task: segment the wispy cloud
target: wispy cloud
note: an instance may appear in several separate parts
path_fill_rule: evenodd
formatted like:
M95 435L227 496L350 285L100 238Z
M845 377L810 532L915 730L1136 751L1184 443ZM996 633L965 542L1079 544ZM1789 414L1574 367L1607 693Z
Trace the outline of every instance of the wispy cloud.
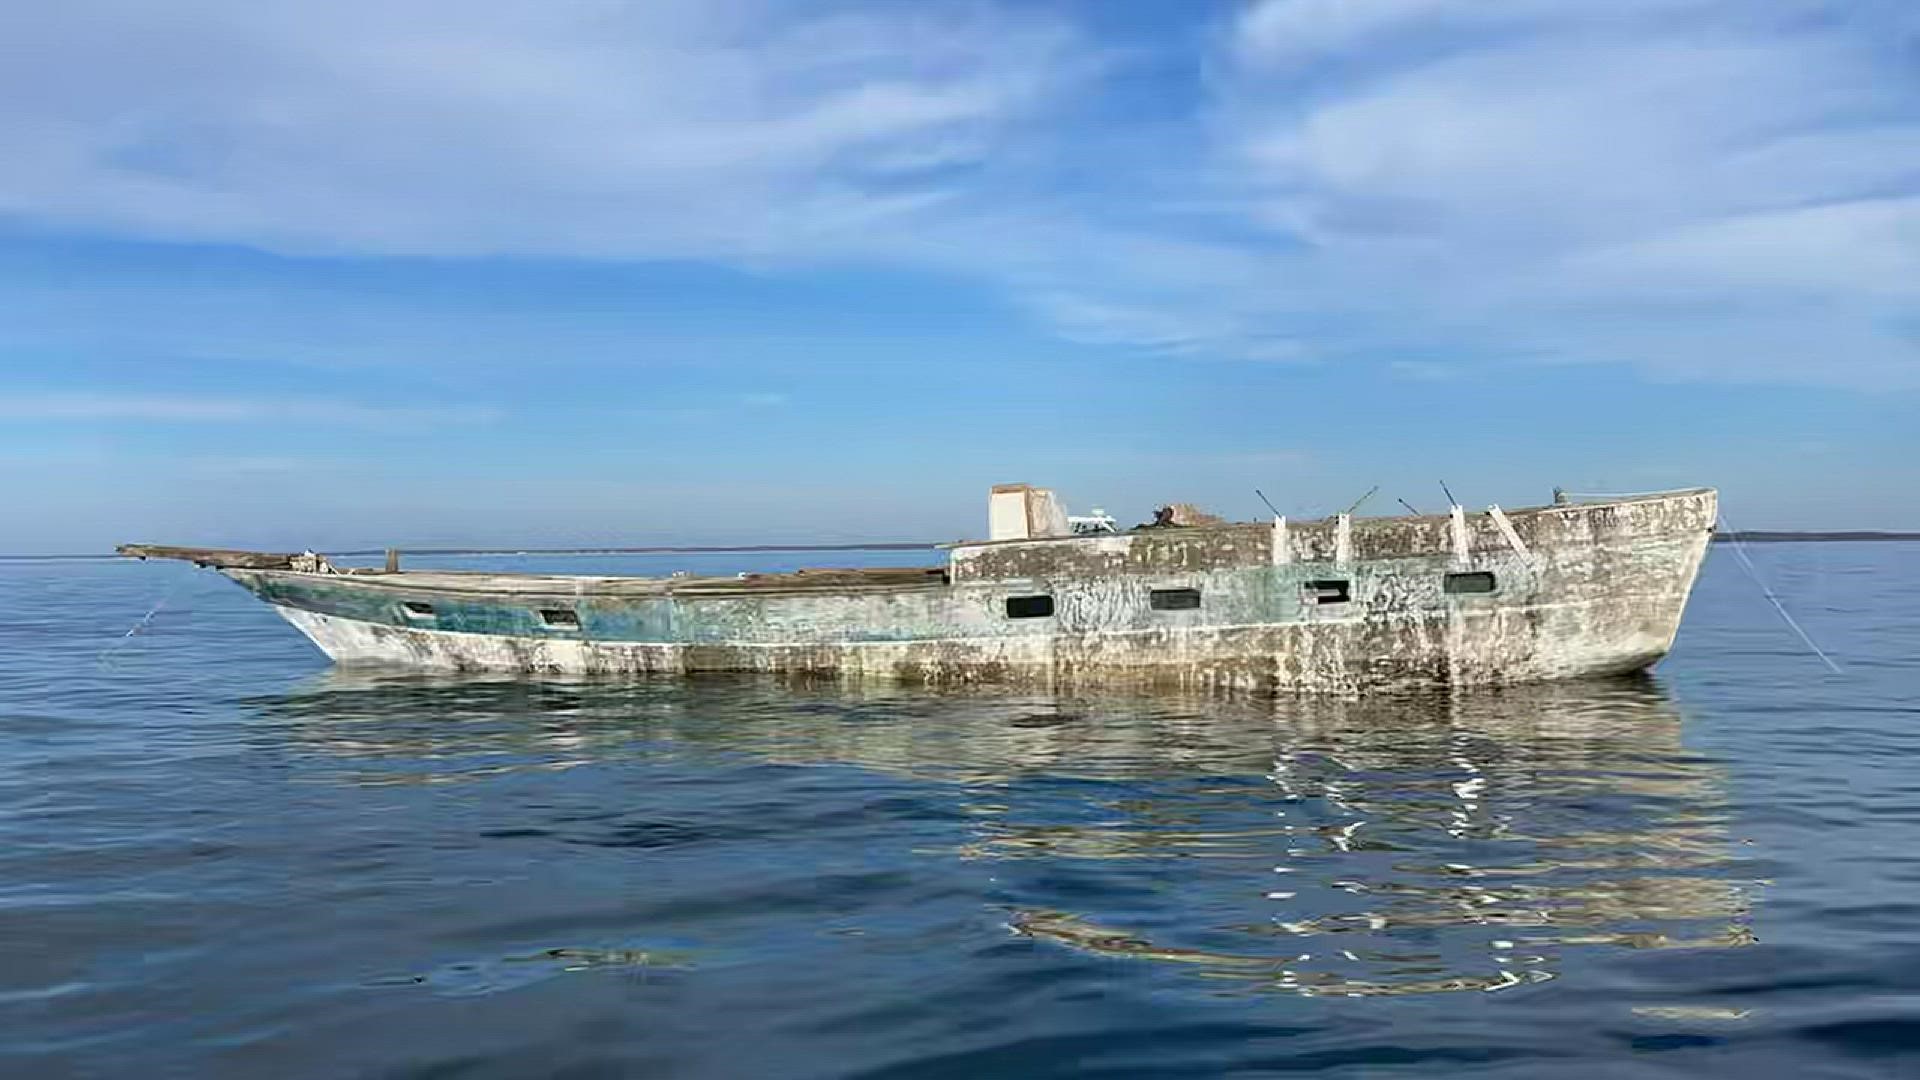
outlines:
M477 424L497 420L502 415L496 408L479 406L413 407L370 404L318 398L245 398L77 393L35 394L0 394L0 417L22 421L59 422L133 421L182 424L271 423L366 426Z
M0 210L44 220L166 238L230 241L304 252L458 255L509 253L739 259L813 257L836 238L883 227L940 199L956 174L982 166L1018 121L1077 67L1066 28L1054 20L959 4L844 6L803 16L776 0L659 0L639 5L580 0L389 3L354 0L323 6L185 0L162 11L119 0L79 0L70 7L8 10L0 27L22 61L0 71L0 133L11 165L0 178Z
M762 0L344 3L322 6L183 1L162 9L118 0L78 0L0 13L17 61L0 69L0 214L64 227L321 254L689 259L778 268L825 261L935 269L996 283L1067 339L1174 356L1387 363L1405 355L1633 365L1658 377L1880 386L1920 386L1920 351L1911 317L1920 278L1920 94L1910 53L1920 19L1899 0L1367 0L1268 0L1212 9L1212 34L1107 40L1064 8L973 0L797 6ZM1180 111L1146 123L1092 107L1118 80L1154 80Z
M664 402L641 408L625 410L625 414L634 418L673 421L705 421L736 417L752 413L765 413L785 407L790 399L785 393L772 391L754 391Z
M1389 363L1388 369L1393 375L1406 379L1425 382L1443 382L1459 378L1466 374L1463 365L1421 360L1394 360Z
M1279 259L1273 278L1319 284L1324 310L1392 322L1401 341L1538 359L1636 364L1658 374L1745 380L1920 385L1920 351L1906 325L1920 266L1920 193L1920 93L1898 43L1904 17L1894 5L1702 0L1640 0L1604 5L1407 0L1355 6L1317 0L1273 0L1251 7L1234 27L1223 77L1217 143L1247 209L1277 237L1301 241L1304 254Z

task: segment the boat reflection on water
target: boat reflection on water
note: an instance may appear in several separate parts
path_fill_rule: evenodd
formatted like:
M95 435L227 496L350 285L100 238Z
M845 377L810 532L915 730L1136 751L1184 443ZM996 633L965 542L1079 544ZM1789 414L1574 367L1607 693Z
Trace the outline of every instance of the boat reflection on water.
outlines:
M762 679L630 682L474 681L329 672L291 693L250 703L350 783L459 783L512 772L590 766L720 770L737 763L857 767L928 785L954 808L931 844L920 822L911 853L965 879L1017 935L1087 954L1167 963L1244 988L1359 996L1505 988L1554 978L1584 948L1734 947L1747 943L1752 889L1728 832L1724 782L1716 764L1683 745L1681 713L1657 683L1644 679L1552 684L1493 693L1356 700L1068 696L787 685Z

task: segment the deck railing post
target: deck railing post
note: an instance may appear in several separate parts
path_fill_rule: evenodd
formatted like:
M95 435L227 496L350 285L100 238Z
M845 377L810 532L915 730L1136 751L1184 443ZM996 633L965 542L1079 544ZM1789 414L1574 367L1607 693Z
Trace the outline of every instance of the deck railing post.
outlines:
M1525 564L1531 566L1533 561L1531 554L1511 522L1498 505L1489 505L1488 513L1508 543Z

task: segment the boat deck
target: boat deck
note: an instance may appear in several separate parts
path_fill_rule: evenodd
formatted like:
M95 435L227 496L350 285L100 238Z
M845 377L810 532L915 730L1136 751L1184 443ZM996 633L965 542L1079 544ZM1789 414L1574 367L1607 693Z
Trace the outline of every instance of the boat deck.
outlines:
M378 587L449 594L528 595L588 595L755 594L794 592L888 590L944 587L951 580L946 566L862 568L811 568L782 573L742 573L737 575L660 577L507 573L477 570L386 570L375 568L334 568L320 560L325 576L349 577L357 582ZM313 555L151 545L123 545L118 553L130 557L180 560L225 571L311 573L316 559Z
M419 589L445 594L529 595L582 594L652 595L831 591L840 592L873 589L936 588L949 584L946 567L913 567L909 568L847 568L807 569L786 573L746 573L728 576L678 576L665 578L612 575L560 575L448 570L384 572L356 571L351 576L364 583L404 589Z

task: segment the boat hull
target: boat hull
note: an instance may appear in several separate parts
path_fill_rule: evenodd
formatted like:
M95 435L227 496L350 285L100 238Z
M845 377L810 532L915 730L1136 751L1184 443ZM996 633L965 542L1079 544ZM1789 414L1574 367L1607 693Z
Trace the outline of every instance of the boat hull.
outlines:
M1669 651L1716 521L1715 494L1706 489L1619 502L1435 517L1249 525L957 547L948 567L911 580L845 577L752 583L405 573L354 575L224 567L339 663L448 670L594 674L738 672L940 683L1151 684L1263 691L1356 692L1385 688L1494 685L1624 673L1648 668ZM1014 602L1047 598L1042 617L1014 617ZM1193 608L1163 607L1168 590L1198 597ZM1477 578L1489 591L1460 591Z
M1498 685L1630 673L1651 667L1670 650L1671 636L1653 627L1600 641L1576 624L1559 635L1543 634L1532 612L1493 615L1481 625L1452 626L1434 619L1380 625L1306 624L1112 631L1041 637L802 643L687 644L568 640L396 627L278 606L277 611L338 664L447 671L601 675L760 673L815 677L888 679L936 684L1151 685L1196 689L1346 691L1391 687ZM1573 621L1607 618L1603 613L1583 611Z

